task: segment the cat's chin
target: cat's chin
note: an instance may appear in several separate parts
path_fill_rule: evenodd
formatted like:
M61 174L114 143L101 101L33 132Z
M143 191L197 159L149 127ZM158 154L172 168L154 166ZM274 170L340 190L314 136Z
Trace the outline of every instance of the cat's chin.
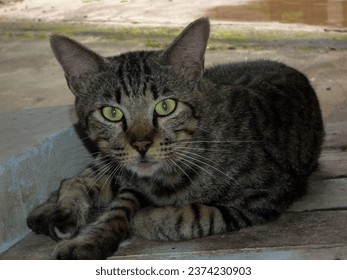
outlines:
M140 161L128 166L128 169L140 177L151 177L154 173L160 169L161 165L159 162L148 162L150 161L142 162Z

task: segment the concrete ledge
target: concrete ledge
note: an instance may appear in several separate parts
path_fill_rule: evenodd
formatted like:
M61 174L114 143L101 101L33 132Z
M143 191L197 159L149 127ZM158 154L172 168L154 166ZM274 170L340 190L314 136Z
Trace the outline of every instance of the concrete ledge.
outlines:
M74 125L77 120L72 106L54 107L35 109L6 113L0 113L0 215L0 253L6 250L24 237L30 232L26 225L26 218L29 212L37 205L45 201L51 192L57 189L62 179L77 175L90 160L91 156L82 141Z

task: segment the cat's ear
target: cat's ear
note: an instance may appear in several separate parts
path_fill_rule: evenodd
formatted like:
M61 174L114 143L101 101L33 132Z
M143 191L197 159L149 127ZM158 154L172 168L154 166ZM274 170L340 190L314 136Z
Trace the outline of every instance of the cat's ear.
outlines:
M95 73L99 71L104 63L104 59L100 56L77 42L65 36L57 35L53 35L50 40L52 50L59 63L60 63L65 73L68 83L69 83L73 80L75 80L87 73Z
M205 53L210 31L210 26L208 18L200 18L187 26L181 33L169 46L164 52L164 56L168 63L176 66L183 67L189 71L196 76L199 77L202 75L204 68L204 59Z

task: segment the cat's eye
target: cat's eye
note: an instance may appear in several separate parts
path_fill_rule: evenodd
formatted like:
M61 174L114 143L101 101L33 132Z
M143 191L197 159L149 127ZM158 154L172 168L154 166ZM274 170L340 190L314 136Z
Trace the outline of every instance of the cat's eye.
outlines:
M108 120L112 122L117 122L122 120L123 118L123 113L119 108L110 106L105 106L107 107L103 107L101 111L103 116Z
M168 99L163 100L156 104L155 108L155 112L160 116L166 116L172 113L173 113L176 108L177 102L173 99L168 98Z

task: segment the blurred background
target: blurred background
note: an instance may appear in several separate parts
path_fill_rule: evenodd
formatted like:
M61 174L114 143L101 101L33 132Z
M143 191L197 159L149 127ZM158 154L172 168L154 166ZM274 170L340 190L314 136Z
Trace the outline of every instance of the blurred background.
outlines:
M6 0L0 0L0 111L11 111L21 109L73 104L74 100L66 86L62 71L52 55L49 45L49 35L54 34L63 34L73 37L103 55L108 56L131 50L164 48L180 31L185 25L199 17L209 17L212 24L212 31L206 56L207 66L218 63L262 58L280 61L295 67L307 74L316 90L321 101L324 115L327 116L346 100L347 85L345 81L347 66L347 0L217 0L213 1L189 0Z
M223 21L296 23L314 25L325 25L339 27L347 27L347 1L343 0L221 0L209 1L157 0L1 0L2 7L1 16L8 19L26 19L50 21L58 20L69 21L96 22L103 22L123 24L145 24L172 25L183 24L199 16L207 16L214 20Z

